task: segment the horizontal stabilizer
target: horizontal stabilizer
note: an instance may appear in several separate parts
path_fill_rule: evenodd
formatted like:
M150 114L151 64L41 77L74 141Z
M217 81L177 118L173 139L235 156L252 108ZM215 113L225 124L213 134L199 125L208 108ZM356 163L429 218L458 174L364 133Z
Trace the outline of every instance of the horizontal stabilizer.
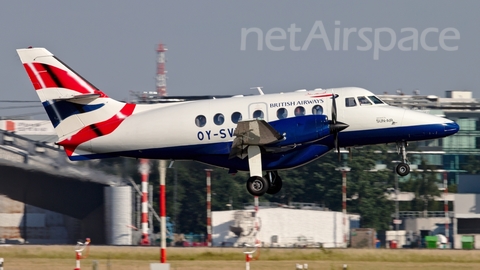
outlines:
M59 100L67 101L84 100L95 99L100 97L102 95L98 94L81 94L79 95L75 95L71 97L67 97L57 98L53 99L56 101L61 101Z

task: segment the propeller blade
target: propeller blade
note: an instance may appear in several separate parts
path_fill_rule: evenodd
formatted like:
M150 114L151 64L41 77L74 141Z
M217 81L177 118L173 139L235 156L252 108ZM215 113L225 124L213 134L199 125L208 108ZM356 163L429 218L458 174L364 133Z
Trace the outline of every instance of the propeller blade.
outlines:
M334 136L334 146L337 152L338 156L338 160L340 161L340 148L338 142L338 132L335 132L333 136Z
M334 92L332 90L332 120L333 124L336 124L337 120L337 113L336 100Z
M338 154L339 162L340 160L340 148L338 140L338 133L343 130L347 128L349 125L341 122L337 122L337 114L336 97L333 91L332 92L332 117L331 119L329 129L330 127L330 133L333 134L334 143L334 147L336 150Z
M334 124L330 124L330 132L333 134L334 138L334 146L337 151L339 158L340 161L340 147L338 141L338 133L343 130L350 126L349 125L342 122L337 122Z

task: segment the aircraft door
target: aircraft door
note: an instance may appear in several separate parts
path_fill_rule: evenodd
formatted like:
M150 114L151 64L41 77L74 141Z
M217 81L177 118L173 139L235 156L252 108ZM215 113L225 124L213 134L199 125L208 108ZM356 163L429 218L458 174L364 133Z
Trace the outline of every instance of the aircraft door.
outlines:
M249 112L248 119L261 119L267 121L268 121L268 107L266 103L260 102L258 103L253 103L249 105Z

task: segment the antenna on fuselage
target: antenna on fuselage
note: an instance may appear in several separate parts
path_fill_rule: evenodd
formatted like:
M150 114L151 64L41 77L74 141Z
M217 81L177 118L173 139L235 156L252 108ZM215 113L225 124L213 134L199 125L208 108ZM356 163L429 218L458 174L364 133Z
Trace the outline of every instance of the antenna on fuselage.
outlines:
M263 86L261 87L253 87L249 89L257 89L260 95L264 95L264 92L262 90Z

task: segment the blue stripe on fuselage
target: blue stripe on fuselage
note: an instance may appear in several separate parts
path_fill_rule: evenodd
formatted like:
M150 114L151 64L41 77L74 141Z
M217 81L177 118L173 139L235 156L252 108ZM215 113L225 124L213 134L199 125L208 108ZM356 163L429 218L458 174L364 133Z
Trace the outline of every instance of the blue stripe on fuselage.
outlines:
M103 158L119 156L126 156L140 158L163 159L182 159L195 160L213 165L232 169L243 170L248 170L248 158L242 159L237 158L229 159L229 154L232 142L223 142L221 143L192 145L155 149L146 149L131 151L118 152L106 154L95 154L83 156L72 156L71 160L81 160ZM454 123L436 124L416 126L384 128L371 130L351 131L342 131L339 135L339 143L341 147L390 143L401 141L412 141L434 139L444 137L452 134L458 131L458 125ZM268 153L262 155L262 165L264 170L276 170L297 167L313 160L330 151L333 147L333 136L329 136L313 144L305 145L299 145L295 148L289 151L278 153Z
M341 147L345 147L361 145L367 145L389 143L401 141L415 141L428 140L446 137L459 131L458 124L454 123L447 123L445 124L434 124L413 126L384 128L368 130L348 131L348 128L345 130L339 133L339 144Z
M126 156L138 158L161 159L194 160L221 167L230 168L243 171L248 170L248 158L242 159L236 157L229 160L229 154L231 146L231 142L219 143L204 145L197 145L173 147L158 149L146 149L139 151L130 151L105 154L99 154L72 156L69 158L75 161L123 156ZM298 147L294 150L288 152L264 154L262 157L262 166L264 170L272 170L285 169L297 167L313 160L328 152L332 148L327 146L315 144L311 144L303 147Z

